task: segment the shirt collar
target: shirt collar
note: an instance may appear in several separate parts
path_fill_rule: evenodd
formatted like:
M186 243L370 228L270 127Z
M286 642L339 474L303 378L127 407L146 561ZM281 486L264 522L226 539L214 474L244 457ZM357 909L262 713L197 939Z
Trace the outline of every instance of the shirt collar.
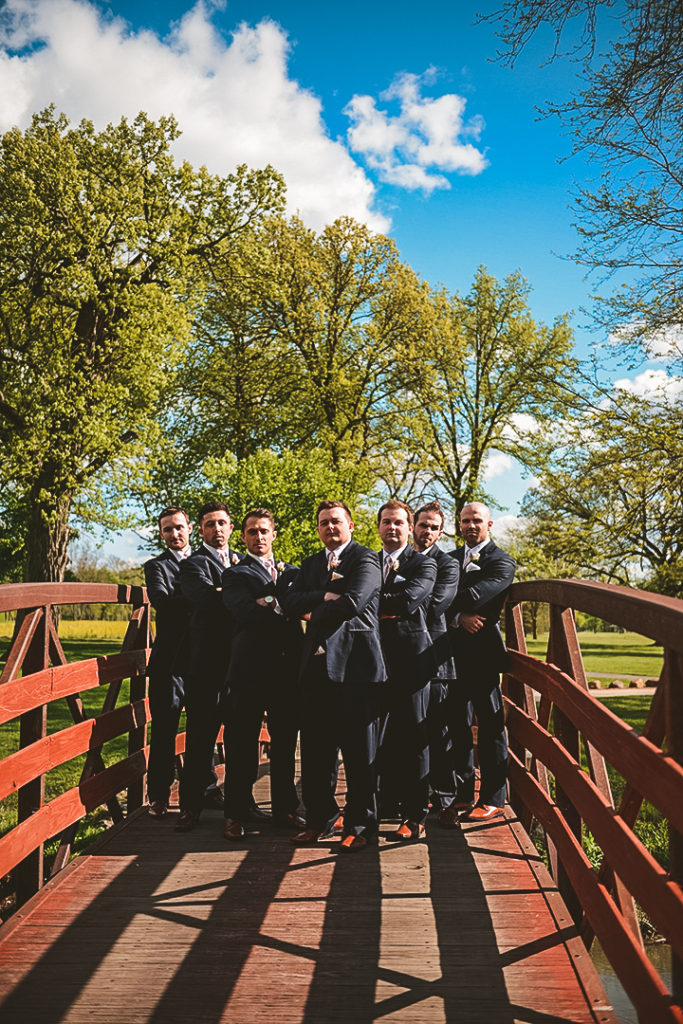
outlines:
M391 552L387 552L383 547L382 552L383 558L385 561L388 557L393 561L398 561L408 546L408 544L406 544L398 550Z
M275 558L273 554L265 557L251 554L250 552L247 552L248 557L258 562L262 565L276 564Z
M351 542L351 537L349 540L332 551L331 552L329 548L325 548L326 557L329 562L331 556L338 560L342 554Z
M470 559L474 555L479 553L490 541L489 536L485 540L472 547L468 547L466 544L466 551L469 551L470 555Z
M171 554L179 563L189 556L192 552L191 546L187 545L186 547L179 551L178 550L169 548L167 549Z

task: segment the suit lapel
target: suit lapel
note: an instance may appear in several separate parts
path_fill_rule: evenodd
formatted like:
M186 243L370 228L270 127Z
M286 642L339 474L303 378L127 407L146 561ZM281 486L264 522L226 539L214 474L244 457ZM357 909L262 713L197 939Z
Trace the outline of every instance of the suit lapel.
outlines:
M245 562L250 571L261 581L273 582L272 581L271 575L261 561L247 555Z

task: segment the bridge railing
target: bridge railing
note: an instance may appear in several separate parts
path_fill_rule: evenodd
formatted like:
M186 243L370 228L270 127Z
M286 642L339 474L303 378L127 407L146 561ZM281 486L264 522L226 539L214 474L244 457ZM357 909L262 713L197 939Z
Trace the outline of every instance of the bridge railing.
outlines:
M0 612L17 612L18 625L0 677L0 727L19 719L18 749L0 761L0 802L16 791L18 800L17 821L13 828L0 838L0 878L13 871L18 907L44 884L44 842L59 836L59 846L50 874L56 874L68 861L79 823L86 814L105 804L114 823L143 802L146 767L146 724L149 718L145 674L151 640L150 609L145 588L112 584L38 583L0 585ZM59 606L91 603L130 604L131 614L119 653L68 664L52 611ZM84 754L85 760L78 784L45 802L45 781L49 772ZM47 705L64 700L68 706L74 724L57 732L48 732ZM108 766L103 761L103 746L110 740L127 735L127 756ZM81 694L96 688L103 689L102 703L95 715L85 709ZM123 683L128 679L130 683L127 699Z
M513 584L506 609L506 638L510 655L509 670L503 681L510 748L510 802L529 833L545 836L550 870L588 948L596 936L644 1023L683 1021L683 889L683 601L631 589L572 580L537 580ZM652 639L663 647L663 667L642 734L638 734L589 692L573 612L585 612ZM668 823L670 864L668 872L654 859L633 830L644 800L656 807ZM672 994L645 953L635 906L636 901L672 947ZM550 611L550 628L546 663L527 655L522 616L523 601L548 603ZM587 829L602 852L601 865L594 870L585 850ZM623 778L624 789L615 807L607 765Z

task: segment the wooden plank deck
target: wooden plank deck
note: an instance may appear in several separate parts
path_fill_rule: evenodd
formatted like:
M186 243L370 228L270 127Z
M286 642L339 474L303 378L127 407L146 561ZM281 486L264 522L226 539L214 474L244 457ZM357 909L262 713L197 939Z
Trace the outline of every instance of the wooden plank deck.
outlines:
M295 849L284 832L264 824L237 845L222 840L220 811L203 812L200 828L183 836L173 832L174 813L162 821L151 820L143 809L115 828L88 854L75 861L0 930L0 1020L5 1024L148 1024L311 1024L384 1022L398 1024L616 1024L616 1018L559 895L522 829L511 814L505 821L446 831L429 822L427 843L399 847L386 839L357 855L336 856L333 840L312 849Z

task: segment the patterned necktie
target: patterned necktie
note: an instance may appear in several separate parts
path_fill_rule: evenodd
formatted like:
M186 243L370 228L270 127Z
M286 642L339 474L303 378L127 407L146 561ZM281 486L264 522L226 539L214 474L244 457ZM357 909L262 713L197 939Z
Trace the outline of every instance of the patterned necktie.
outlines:
M277 582L277 572L275 566L274 559L270 558L263 561L264 566L269 573L273 581L273 582Z
M218 555L220 560L224 567L228 568L230 565L230 555L229 548L225 550L218 550Z
M383 576L385 583L388 578L390 572L392 568L393 560L391 554L385 554L384 565Z

